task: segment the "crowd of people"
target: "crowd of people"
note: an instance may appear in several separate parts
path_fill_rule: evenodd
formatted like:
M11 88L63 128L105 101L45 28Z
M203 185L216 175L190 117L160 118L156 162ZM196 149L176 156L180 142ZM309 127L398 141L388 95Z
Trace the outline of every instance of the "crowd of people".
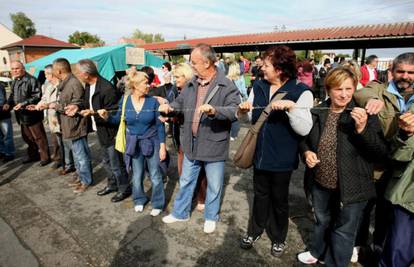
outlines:
M332 65L326 59L318 71L312 59L298 62L294 51L286 46L271 47L261 56L256 57L254 67L242 56L239 62L221 62L211 46L200 43L192 50L189 63L176 64L164 63L161 87L151 67L131 68L116 86L100 76L96 64L87 58L76 63L76 77L68 60L59 57L44 69L47 82L42 87L36 78L26 72L23 64L15 60L11 65L13 80L9 97L0 86L0 155L5 163L15 158L12 125L10 111L14 111L23 139L28 144L26 163L40 161L40 166L51 164L62 175L71 175L68 184L77 195L88 190L94 181L87 135L95 131L102 151L101 157L108 176L106 187L96 192L99 197L116 192L110 201L119 202L132 195L135 212L143 212L146 204L151 203L151 216L159 216L166 207L163 178L167 171L171 153L175 150L178 159L179 187L170 213L161 219L166 224L188 221L191 216L193 198L197 199L197 209L204 212L204 233L214 233L220 218L220 208L224 186L224 170L230 144L237 136L241 121L257 122L266 105L272 108L259 132L253 159L253 204L246 235L239 240L241 249L251 249L265 231L271 241L270 252L275 257L282 256L287 246L289 211L289 185L292 174L298 167L301 159L305 165L304 190L315 219L313 233L307 250L298 254L296 259L305 264L324 263L328 266L345 266L358 260L359 247L368 246L371 213L375 206L375 220L372 247L378 258L379 266L409 266L414 259L414 53L404 53L394 58L385 83L377 80L376 56L368 57L367 64L360 68L355 61L336 60ZM252 71L252 88L248 91L242 74ZM147 196L143 182L147 172L151 182L151 197ZM49 128L52 147L50 151L44 125L44 113ZM168 153L166 142L170 135L173 146Z

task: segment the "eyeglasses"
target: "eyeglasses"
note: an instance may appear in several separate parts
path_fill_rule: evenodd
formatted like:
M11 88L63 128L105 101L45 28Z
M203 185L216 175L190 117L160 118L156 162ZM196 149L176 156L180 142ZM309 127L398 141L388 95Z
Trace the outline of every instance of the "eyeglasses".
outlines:
M413 75L414 73L414 71L399 70L396 70L396 73L401 74L408 73L406 74Z

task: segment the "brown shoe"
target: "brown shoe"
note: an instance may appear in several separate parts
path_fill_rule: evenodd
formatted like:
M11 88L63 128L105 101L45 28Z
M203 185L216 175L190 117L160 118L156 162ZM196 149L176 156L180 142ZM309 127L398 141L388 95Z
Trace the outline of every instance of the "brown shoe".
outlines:
M76 188L73 192L76 193L81 193L85 192L88 188L89 186L85 184L82 184L82 183L77 187Z
M77 170L74 168L71 168L67 169L59 170L59 175L66 175L72 172L74 172Z
M81 183L80 179L77 177L71 177L69 180L68 185L72 187L76 187L80 185Z

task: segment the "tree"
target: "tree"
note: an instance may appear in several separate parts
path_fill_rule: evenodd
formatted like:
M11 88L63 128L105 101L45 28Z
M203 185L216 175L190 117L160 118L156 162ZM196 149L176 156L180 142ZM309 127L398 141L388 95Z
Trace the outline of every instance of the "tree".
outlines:
M13 32L22 38L27 38L36 34L35 24L34 24L32 20L25 15L26 14L22 12L19 12L15 13L10 13L10 17L13 23Z
M106 43L102 40L101 40L99 36L95 35L93 35L87 32L83 32L75 31L73 34L69 35L68 40L68 42L80 45L81 46L83 46L87 44L94 44L98 46L102 46Z
M145 41L147 43L160 42L164 42L165 40L162 35L163 34L158 33L154 34L150 33L145 33L141 31L138 29L136 29L133 33L131 37L132 38L137 39L141 39Z

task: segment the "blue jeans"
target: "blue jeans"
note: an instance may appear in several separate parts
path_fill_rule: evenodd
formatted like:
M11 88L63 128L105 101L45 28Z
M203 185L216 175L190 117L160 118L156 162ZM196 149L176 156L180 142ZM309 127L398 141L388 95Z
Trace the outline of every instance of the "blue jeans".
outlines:
M238 136L238 134L240 130L240 125L239 120L238 122L237 120L232 122L231 127L230 136L233 138L237 138Z
M81 137L81 138L74 140L72 140L72 147L73 155L75 163L76 170L82 183L86 185L91 185L92 183L92 170L90 152L87 141L87 137Z
M311 255L319 259L325 260L326 266L347 267L350 261L353 251L354 244L362 212L368 201L346 204L341 204L338 190L327 189L316 183L312 187L312 198L316 221L310 249ZM325 257L322 256L326 251Z
M11 118L7 118L0 121L0 153L4 154L6 156L12 156L12 158L15 154L15 148L13 138L13 130L12 125Z
M179 181L180 187L174 202L172 214L175 218L181 219L185 219L189 218L191 209L192 199L201 167L204 166L207 178L207 191L205 203L205 211L204 216L206 220L219 221L219 215L220 205L223 187L225 161L208 162L193 160L189 160L185 154L184 156L182 174Z
M132 194L133 200L135 205L144 205L148 202L148 198L145 193L143 183L145 171L145 163L147 164L150 177L152 185L152 191L151 202L152 208L157 209L163 209L165 204L165 200L164 187L162 177L159 166L160 159L159 158L159 147L155 145L153 154L150 156L143 156L141 152L136 153L136 155L132 159Z
M120 192L124 192L128 189L129 185L128 176L126 170L125 165L122 158L122 154L115 150L115 145L110 145L112 146L106 147L102 146L103 153L102 156L102 160L103 166L107 172L109 176L108 181L108 188L116 189Z
M62 146L64 153L64 157L65 169L70 169L75 168L74 163L74 161L72 149L72 142L73 141L69 140L62 139L63 143L63 146Z

